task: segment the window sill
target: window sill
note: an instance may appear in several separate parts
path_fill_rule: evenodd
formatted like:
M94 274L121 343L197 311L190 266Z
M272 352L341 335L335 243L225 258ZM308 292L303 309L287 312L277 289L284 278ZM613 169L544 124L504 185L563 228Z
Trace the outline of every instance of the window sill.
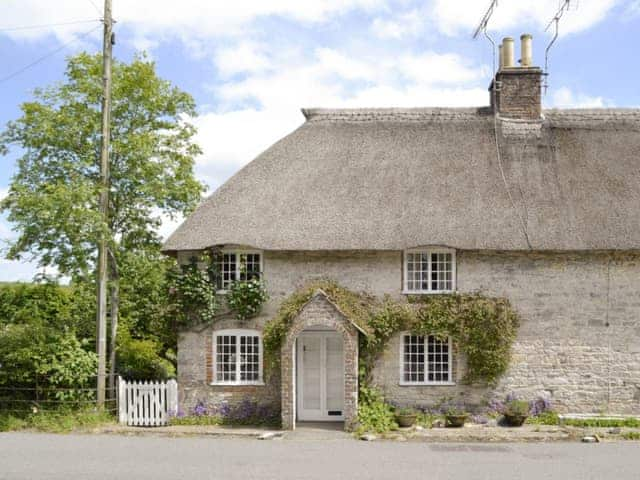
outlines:
M424 386L454 386L457 384L454 382L399 382L399 386L408 386L406 387L415 386L421 387Z
M262 381L257 381L259 382L244 382L240 383L236 382L210 382L209 385L212 386L233 386L237 387L250 386L263 386L266 384Z
M457 292L454 290L432 291L416 291L402 290L401 294L406 295L429 295L448 294L452 294Z

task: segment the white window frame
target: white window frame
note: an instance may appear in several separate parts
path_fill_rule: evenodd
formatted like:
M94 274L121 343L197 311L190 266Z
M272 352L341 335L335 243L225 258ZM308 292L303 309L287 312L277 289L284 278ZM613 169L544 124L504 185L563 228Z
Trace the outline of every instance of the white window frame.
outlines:
M452 293L456 291L456 279L457 275L456 266L456 250L454 249L442 247L429 247L425 248L406 249L403 253L403 285L402 294L439 294ZM433 290L429 289L425 290L410 290L408 287L409 283L408 272L408 254L413 254L418 253L425 254L429 257L427 275L429 279L428 285L431 285L431 271L432 266L431 259L431 254L441 254L446 253L452 255L451 266L451 290Z
M400 333L399 352L399 386L452 386L457 385L453 379L453 361L452 340L450 335L448 338L448 381L428 381L428 343L427 345L429 335L424 335L425 361L425 380L420 382L416 381L406 381L404 378L404 365L404 348L405 336L421 336L413 334L409 331L405 331Z
M261 331L251 329L226 329L214 331L212 335L213 339L212 344L212 365L213 373L211 385L225 385L232 386L255 385L264 385L263 374L263 340ZM236 361L236 381L217 381L218 366L217 351L217 338L220 336L236 336L236 356L240 356L239 347L240 347L238 337L243 336L259 337L258 347L259 349L258 356L258 380L244 381L240 380L241 376L241 361Z
M236 254L236 266L235 275L236 279L240 279L241 268L240 255L255 254L260 255L260 274L262 279L264 268L264 255L263 251L259 250L246 249L236 248L224 248L219 251L220 255L231 254ZM226 294L229 290L225 288L220 289L216 289L216 293L221 294ZM222 271L220 271L220 275L224 275Z

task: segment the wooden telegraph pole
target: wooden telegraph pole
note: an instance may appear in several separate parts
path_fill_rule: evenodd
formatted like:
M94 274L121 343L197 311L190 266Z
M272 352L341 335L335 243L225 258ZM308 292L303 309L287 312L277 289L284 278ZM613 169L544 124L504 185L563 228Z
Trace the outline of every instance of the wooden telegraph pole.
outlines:
M111 106L111 75L112 53L112 15L111 0L105 0L104 7L103 66L102 130L101 139L100 174L101 182L100 186L99 209L102 221L102 229L99 233L97 274L97 349L98 361L97 384L97 408L104 408L105 399L106 369L106 324L108 275L107 271L108 239L108 213L110 180L109 173L110 110Z

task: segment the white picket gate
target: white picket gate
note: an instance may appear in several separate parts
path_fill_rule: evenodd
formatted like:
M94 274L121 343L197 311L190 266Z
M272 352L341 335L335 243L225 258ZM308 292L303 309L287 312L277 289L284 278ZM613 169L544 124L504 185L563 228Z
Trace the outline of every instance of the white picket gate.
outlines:
M170 414L176 415L178 406L177 395L177 383L174 379L166 382L152 382L148 381L140 382L128 382L118 377L118 398L119 420L121 424L136 426L160 426L167 425Z

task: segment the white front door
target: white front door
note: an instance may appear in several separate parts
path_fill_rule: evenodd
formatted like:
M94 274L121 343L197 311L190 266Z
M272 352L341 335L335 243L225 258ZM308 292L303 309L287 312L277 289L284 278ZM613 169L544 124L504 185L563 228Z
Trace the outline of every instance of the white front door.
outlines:
M342 336L336 332L317 331L319 332L301 332L297 342L297 404L298 420L305 421L335 421L344 420L343 410L344 406L344 365L343 342Z

